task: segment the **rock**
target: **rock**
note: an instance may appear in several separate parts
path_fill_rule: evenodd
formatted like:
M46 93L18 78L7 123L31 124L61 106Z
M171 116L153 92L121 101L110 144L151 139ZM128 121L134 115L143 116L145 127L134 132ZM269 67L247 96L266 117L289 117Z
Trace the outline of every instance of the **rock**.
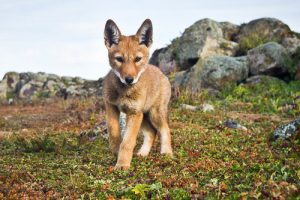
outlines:
M205 103L201 105L201 110L204 112L209 112L214 111L214 106L210 104Z
M184 110L189 110L194 111L199 110L199 107L198 106L194 106L186 104L181 104L180 108Z
M14 102L13 98L9 98L8 101L8 105L12 105Z
M79 77L76 77L71 80L77 84L84 84L85 80Z
M289 37L283 38L282 45L287 50L290 55L294 54L295 52L296 54L297 49L300 48L300 39L298 37L294 36L293 37Z
M285 84L285 82L275 77L264 75L254 75L256 76L252 76L246 79L245 84L252 85L254 85L260 83L267 83L271 81L275 81L279 82L278 81L284 84Z
M293 33L288 26L279 20L274 18L261 18L249 22L249 23L242 25L241 26L240 31L237 37L237 41L240 45L241 48L244 54L247 50L248 50L253 48L264 43L271 42L271 41L281 43L285 37L291 37L294 35Z
M188 89L192 92L197 92L204 88L210 88L219 90L227 84L237 83L245 80L248 76L248 63L246 57L239 57L217 56L211 56L203 62L199 62L188 71L179 73L175 75L175 87L179 87Z
M218 49L217 47L221 45L219 40L223 39L223 33L219 23L213 20L209 19L203 19L198 21L191 26L187 28L179 39L178 45L176 50L175 55L178 60L178 64L181 70L187 69L197 63L198 59L202 56L206 56L213 55L214 50ZM214 54L218 54L221 52L217 52Z
M164 48L158 49L154 51L149 61L149 63L158 67L159 67L164 74L169 74L173 72L177 71L178 67L176 62L175 53L176 49L178 45L179 38L176 38L172 40L171 44Z
M60 77L58 75L52 74L48 74L47 78L48 82L50 80L57 82L60 81Z
M49 80L45 83L44 88L44 89L48 90L52 92L57 91L59 89L60 89L56 81L52 80Z
M14 93L15 91L16 86L20 79L19 74L15 72L9 72L7 73L6 73L2 81L2 84L5 84L7 89L6 88L7 92Z
M151 64L156 66L161 69L161 71L165 74L169 74L176 71L177 67L176 61L174 60L173 53L174 49L170 47L171 45L170 46L156 50L154 52L149 62Z
M235 121L231 120L225 120L223 123L224 126L228 128L236 129L240 129L242 130L247 131L247 128L244 126L240 124Z
M36 88L42 89L44 85L44 82L40 82L39 79L35 79L30 81L29 82L27 82Z
M73 77L67 76L62 76L61 79L62 81L67 82L72 82L73 81Z
M213 55L221 55L234 56L238 51L239 46L236 42L229 40L232 37L238 32L238 26L231 24L227 22L223 22L219 23L213 20L209 19L203 19L198 21L189 27L185 30L181 37L174 39L170 45L164 48L159 49L154 52L149 62L154 65L159 67L163 72L167 74L176 71L180 71L188 69L197 63L198 59L202 60Z
M48 75L46 73L42 72L38 72L35 77L35 81L38 82L45 83L47 81Z
M200 54L199 55L199 59L205 60L204 59L209 57L213 55L221 55L234 56L236 53L238 48L238 44L234 42L222 39L223 38L218 39L214 39L210 37L207 37L204 45Z
M83 79L79 77L60 77L54 74L49 74L41 72L37 73L33 73L29 72L19 74L15 72L8 72L4 77L2 81L0 81L0 99L5 100L10 98L15 99L13 98L28 99L45 97L47 98L56 96L65 98L77 96L81 96L102 95L102 78L96 81L90 81Z
M229 41L235 41L235 39L237 36L239 32L240 28L238 25L233 24L229 22L220 22L220 26L222 30L224 39L228 40Z
M203 112L209 112L214 111L214 107L212 105L205 103L199 106L194 106L186 104L181 104L180 108L184 110L189 110L194 111L201 110Z
M289 59L286 49L279 44L274 42L270 42L263 45L261 45L253 49L248 51L247 56L249 63L250 74L253 75L263 74L272 76L283 77L287 75L288 73L287 59Z
M217 56L212 56L206 60L203 66L202 73L201 72L202 86L205 88L209 88L209 87L217 89L221 89L223 87L227 84L236 83L240 82L244 80L248 77L248 63L246 57L239 57Z
M35 94L36 94L37 90L30 82L29 82L25 84L21 89L18 95L20 99L24 99L29 98Z
M273 139L275 140L279 138L286 139L290 138L292 136L300 130L300 118L289 123L282 125L275 129L275 130L272 135L271 139Z
M23 80L25 84L26 83L30 81L30 80L34 80L36 76L37 75L31 72L26 72L28 73L22 73L18 74L20 75L20 80Z
M15 92L16 92L16 87L20 79L19 74L15 72L9 72L4 75L3 79L0 84L0 99L5 100L7 99L5 98L9 98L13 97Z

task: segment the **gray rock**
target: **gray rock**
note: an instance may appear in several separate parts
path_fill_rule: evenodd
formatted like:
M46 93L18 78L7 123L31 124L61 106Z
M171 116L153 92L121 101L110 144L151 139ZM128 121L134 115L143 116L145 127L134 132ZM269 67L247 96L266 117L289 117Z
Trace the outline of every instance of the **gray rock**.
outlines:
M244 80L248 77L248 63L246 58L244 57L236 57L236 58L225 56L214 56L209 58L205 61L201 75L202 83L204 87L210 87L218 89L222 88L225 85L229 83L236 83L240 82Z
M235 121L231 120L225 120L223 123L224 126L228 128L236 129L240 129L242 130L247 131L247 128L244 126L240 124Z
M203 19L196 22L191 26L186 29L180 38L178 46L176 52L176 56L178 59L178 63L181 69L187 69L192 66L197 62L202 51L207 41L208 36L210 43L216 43L213 41L218 39L223 38L223 34L218 22L210 19ZM213 46L212 44L208 46Z
M278 138L287 139L294 135L299 129L300 131L300 118L291 122L280 126L274 131L271 139L277 140Z
M196 111L199 110L203 112L209 112L214 111L214 106L210 104L206 103L203 104L199 106L195 106L187 104L181 104L180 107L181 109L186 110Z
M175 59L173 55L174 49L173 49L170 44L168 47L155 50L149 62L151 64L156 66L161 69L161 71L165 74L169 74L177 70L177 65Z
M156 66L160 68L163 73L168 74L177 71L178 67L176 61L175 53L178 45L179 39L180 38L176 38L172 40L171 44L164 48L158 49L154 51L149 61L149 63Z
M156 50L153 54L149 62L154 65L159 67L164 73L170 73L176 71L180 71L188 69L194 65L199 61L197 60L203 60L213 55L221 55L234 56L238 51L239 46L235 41L227 40L235 35L238 30L238 26L231 24L227 22L223 22L219 23L213 20L209 19L203 19L198 21L189 27L185 30L181 37L174 39L171 44L164 48ZM223 32L225 35L224 37Z
M63 76L62 75L61 80L66 83L71 82L73 81L73 77L67 76Z
M25 83L29 82L30 80L34 80L36 76L37 75L31 72L27 72L25 73L21 73L19 74L20 78L20 80L24 80Z
M247 56L249 62L250 74L253 75L263 74L267 75L276 76L282 76L288 72L287 59L289 59L286 49L279 44L274 42L270 42L263 45L261 45L255 48L248 51Z
M218 56L212 56L203 61L204 62L199 62L189 70L184 72L177 73L175 76L175 81L174 85L178 87L184 88L192 92L197 92L204 88L210 88L219 90L227 84L232 84L240 82L244 80L248 77L248 63L246 57L240 57Z
M300 48L300 39L298 37L294 36L293 37L289 37L283 38L282 42L282 46L285 47L289 54L291 55L295 53L296 53L297 49Z
M38 82L45 83L47 81L48 75L46 73L42 72L38 72L35 77L35 81Z
M253 20L248 23L241 26L239 34L237 38L238 43L242 42L243 40L248 39L254 38L257 36L262 40L265 42L274 41L281 42L283 38L288 37L293 35L292 32L288 26L281 21L277 19L273 18L261 18L259 19Z
M36 94L37 90L35 86L34 86L29 82L25 84L21 89L18 95L20 99L24 99L29 98L34 95Z
M48 74L47 77L48 82L50 80L57 82L60 81L60 77L58 75L52 74Z
M79 77L76 77L71 80L77 84L84 84L85 80Z
M240 28L238 25L233 24L229 22L220 22L220 26L222 30L224 39L231 41L235 41L236 38L239 32Z
M7 92L14 93L16 89L16 86L20 79L20 77L18 73L14 72L10 72L6 73L2 81L2 84L7 86L6 87Z

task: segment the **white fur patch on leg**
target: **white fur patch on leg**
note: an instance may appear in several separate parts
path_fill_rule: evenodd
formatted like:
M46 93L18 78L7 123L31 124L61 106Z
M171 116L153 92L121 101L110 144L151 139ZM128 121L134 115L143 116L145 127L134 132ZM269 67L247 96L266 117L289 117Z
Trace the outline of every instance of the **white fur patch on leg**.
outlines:
M144 139L142 147L140 149L137 154L139 156L145 157L148 156L149 153L151 149L154 138L153 140L150 135L148 135L152 133L147 133L145 134L144 132Z
M169 135L167 130L162 130L160 136L161 134L161 154L164 154L172 156L173 154L172 148L171 145L171 140L170 135Z

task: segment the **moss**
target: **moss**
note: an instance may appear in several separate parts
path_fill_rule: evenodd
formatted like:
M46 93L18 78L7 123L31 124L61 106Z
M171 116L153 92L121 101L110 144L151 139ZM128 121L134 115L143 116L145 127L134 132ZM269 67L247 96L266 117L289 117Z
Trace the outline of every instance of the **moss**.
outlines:
M7 100L12 99L15 97L15 93L13 92L6 92L6 98Z
M288 55L285 59L285 63L287 63L289 73L291 74L292 78L294 78L293 76L295 75L298 65L300 61L300 48L299 46L296 50L290 57Z
M256 47L260 45L264 44L268 42L280 42L281 40L281 38L274 37L270 38L270 37L266 35L261 35L256 33L252 33L247 35L246 35L241 38L239 42L239 54L243 55L247 53L247 51Z

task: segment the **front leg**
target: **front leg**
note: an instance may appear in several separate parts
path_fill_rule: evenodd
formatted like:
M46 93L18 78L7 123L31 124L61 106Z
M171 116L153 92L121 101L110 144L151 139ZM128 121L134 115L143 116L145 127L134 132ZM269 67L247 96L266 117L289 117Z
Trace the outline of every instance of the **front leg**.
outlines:
M117 163L115 167L115 169L129 169L132 158L134 148L136 144L136 141L137 137L143 118L143 113L137 113L135 114L127 114L126 123L126 130L124 135L123 140L120 146L119 151Z
M119 150L119 147L121 142L121 138L119 120L120 112L117 107L111 104L106 102L105 104L106 110L106 114L108 127L109 139L110 148L113 153L117 155Z

